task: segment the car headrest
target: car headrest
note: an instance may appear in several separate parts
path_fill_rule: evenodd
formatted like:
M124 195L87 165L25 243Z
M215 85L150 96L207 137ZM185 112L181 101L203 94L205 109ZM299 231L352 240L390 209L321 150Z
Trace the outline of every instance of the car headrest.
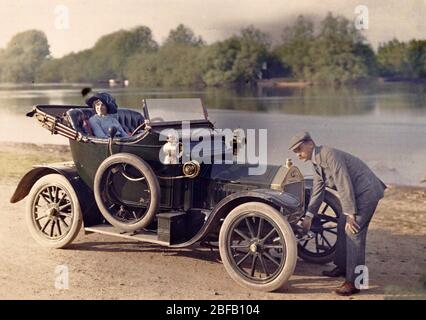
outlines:
M122 108L117 110L119 111L115 114L112 116L116 117L123 128L126 132L132 132L140 125L145 121L144 117L138 112L130 109L126 109Z

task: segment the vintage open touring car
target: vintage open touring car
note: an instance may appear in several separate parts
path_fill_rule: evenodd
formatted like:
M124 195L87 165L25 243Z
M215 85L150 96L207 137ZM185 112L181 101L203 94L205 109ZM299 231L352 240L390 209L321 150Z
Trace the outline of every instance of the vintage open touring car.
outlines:
M328 263L334 258L338 217L341 213L341 205L334 190L327 190L320 213L314 218L310 235L304 234L298 224L304 216L313 180L303 177L299 169L288 161L282 166L268 165L262 175L249 175L250 164L208 162L190 153L198 141L190 141L189 146L181 144L186 132L182 129L182 119L190 126L190 135L200 131L202 135L216 138L220 133L209 120L207 111L199 99L143 99L142 110L119 108L115 116L126 131L131 132L129 137L121 138L115 137L116 131L111 127L109 138L99 138L88 135L83 122L95 112L90 107L65 105L36 105L26 116L34 117L53 134L58 134L68 138L73 160L69 162L34 166L20 181L10 201L15 203L27 197L26 221L33 237L42 245L54 248L63 248L73 241L83 224L86 233L98 233L152 243L167 247L178 248L209 242L219 248L221 259L228 273L237 283L248 288L266 291L273 291L283 286L294 272L297 256L312 263ZM235 134L230 144L222 137L219 144L211 144L211 157L236 156L247 141ZM178 135L164 137L165 129L173 129ZM163 155L172 159L160 159ZM172 161L184 159L185 154L187 161Z

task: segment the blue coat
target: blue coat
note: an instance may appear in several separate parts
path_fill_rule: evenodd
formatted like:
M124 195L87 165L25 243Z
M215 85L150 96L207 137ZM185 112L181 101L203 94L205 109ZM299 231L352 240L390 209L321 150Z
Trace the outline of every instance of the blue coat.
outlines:
M117 127L117 132L116 136L121 137L127 137L129 136L124 130L121 125L116 118L112 115L108 114L104 116L100 116L96 114L89 118L89 121L92 129L95 136L101 138L109 138L109 127Z

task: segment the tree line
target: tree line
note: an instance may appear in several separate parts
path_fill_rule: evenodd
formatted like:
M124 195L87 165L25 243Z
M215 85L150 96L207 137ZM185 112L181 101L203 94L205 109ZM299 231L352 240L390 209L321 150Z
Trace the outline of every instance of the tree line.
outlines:
M162 86L212 86L249 85L257 83L260 79L282 77L318 83L348 83L380 76L395 79L426 79L426 40L414 40L402 42L396 39L380 44L376 53L352 22L344 17L329 13L317 26L305 16L299 16L294 23L283 30L281 42L272 46L269 36L253 26L243 28L239 33L224 40L209 44L185 25L181 24L171 31L165 41L160 45L153 38L152 30L145 26L139 26L130 30L121 30L101 37L92 48L75 53L68 54L61 58L54 58L50 56L48 40L43 32L36 30L30 30L16 34L4 49L0 49L0 82L97 82L112 79L120 81L127 79L132 85L153 87Z

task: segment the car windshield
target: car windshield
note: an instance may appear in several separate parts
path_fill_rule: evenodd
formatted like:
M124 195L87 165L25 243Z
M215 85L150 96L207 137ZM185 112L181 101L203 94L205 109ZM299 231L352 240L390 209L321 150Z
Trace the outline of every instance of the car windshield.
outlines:
M145 99L144 112L145 117L154 123L157 122L163 122L191 120L207 120L207 112L202 103L201 99L197 98L180 98L178 99Z

